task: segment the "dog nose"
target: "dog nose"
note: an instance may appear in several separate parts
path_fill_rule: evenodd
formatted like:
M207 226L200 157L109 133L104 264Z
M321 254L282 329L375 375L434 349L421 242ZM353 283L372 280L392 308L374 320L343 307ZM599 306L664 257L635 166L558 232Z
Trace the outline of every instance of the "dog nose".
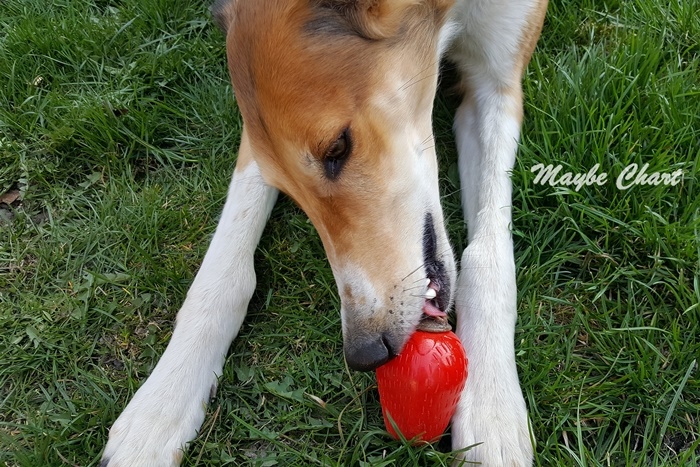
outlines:
M349 367L358 371L370 371L375 369L388 361L397 355L401 347L401 340L389 333L385 332L377 336L348 336L344 348L345 358Z

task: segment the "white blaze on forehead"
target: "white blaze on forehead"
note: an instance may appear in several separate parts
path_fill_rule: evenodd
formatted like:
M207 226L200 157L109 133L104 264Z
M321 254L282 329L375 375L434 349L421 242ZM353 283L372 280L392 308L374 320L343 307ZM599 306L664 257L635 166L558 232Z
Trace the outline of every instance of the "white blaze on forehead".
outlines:
M423 213L427 210L434 210L439 207L438 168L432 124L432 94L426 97L430 99L426 103L416 99L414 95L426 79L434 79L435 71L431 66L423 70L411 71L396 69L388 74L380 92L375 93L371 98L372 106L380 114L385 116L381 131L387 138L387 154L377 154L376 157L389 158L393 161L393 173L384 180L391 190L401 194L410 209Z

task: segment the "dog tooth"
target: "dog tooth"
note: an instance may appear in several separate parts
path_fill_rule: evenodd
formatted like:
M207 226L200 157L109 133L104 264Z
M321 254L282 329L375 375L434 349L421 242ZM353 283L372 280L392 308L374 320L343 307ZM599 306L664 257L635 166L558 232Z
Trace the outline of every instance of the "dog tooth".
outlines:
M426 281L426 287L428 287L432 281L430 280L432 279L427 278Z
M429 300L436 298L437 294L436 290L431 288L429 289L428 289L425 295L425 298Z

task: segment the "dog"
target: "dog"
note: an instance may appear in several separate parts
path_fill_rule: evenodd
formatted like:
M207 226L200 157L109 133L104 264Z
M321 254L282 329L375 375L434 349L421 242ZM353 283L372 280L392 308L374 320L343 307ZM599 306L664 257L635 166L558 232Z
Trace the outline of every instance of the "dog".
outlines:
M510 230L512 189L509 173L514 165L523 111L521 80L542 28L548 0L219 0L211 10L226 34L227 55L232 84L244 124L237 161L221 217L199 271L178 314L172 338L156 367L112 426L100 466L176 466L204 420L206 405L215 389L230 344L239 331L256 284L252 257L279 191L286 193L306 212L322 240L340 295L344 356L350 368L370 371L397 355L424 315L444 316L454 303L458 332L470 361L470 377L451 423L454 450L477 444L459 458L491 466L531 466L534 447L515 363L516 286L513 247ZM438 169L433 139L432 112L440 61L444 54L455 63L464 97L454 122L468 244L462 255L460 278L445 229L438 187Z

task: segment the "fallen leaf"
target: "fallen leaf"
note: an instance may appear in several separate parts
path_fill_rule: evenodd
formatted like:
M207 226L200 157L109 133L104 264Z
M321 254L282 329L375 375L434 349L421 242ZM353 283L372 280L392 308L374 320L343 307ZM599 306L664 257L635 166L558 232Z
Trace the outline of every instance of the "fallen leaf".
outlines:
M10 205L16 201L19 200L21 195L19 190L17 189L12 189L2 195L0 195L0 203L4 203L5 204Z

